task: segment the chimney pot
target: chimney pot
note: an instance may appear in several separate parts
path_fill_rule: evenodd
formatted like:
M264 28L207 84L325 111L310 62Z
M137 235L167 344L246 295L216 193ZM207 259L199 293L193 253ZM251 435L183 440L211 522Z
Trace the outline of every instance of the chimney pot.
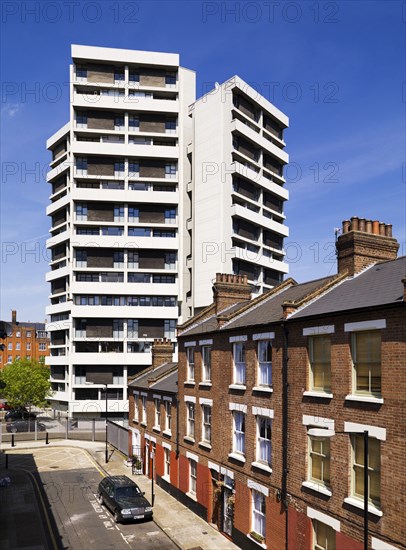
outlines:
M372 233L372 221L370 220L366 220L366 232L368 233Z
M386 224L385 229L385 235L388 237L392 237L392 224Z
M359 221L359 231L364 232L365 232L365 228L366 222L365 218L360 218Z
M17 322L17 312L16 310L12 310L12 323L14 326Z
M374 235L379 235L379 222L380 221L374 220L372 224L372 230Z
M354 231L358 231L359 227L359 218L357 217L352 217L351 220L351 230Z
M342 223L342 230L343 234L348 232L351 224L350 220L344 220Z
M381 236L385 236L385 223L381 222L380 224L379 222L379 233Z

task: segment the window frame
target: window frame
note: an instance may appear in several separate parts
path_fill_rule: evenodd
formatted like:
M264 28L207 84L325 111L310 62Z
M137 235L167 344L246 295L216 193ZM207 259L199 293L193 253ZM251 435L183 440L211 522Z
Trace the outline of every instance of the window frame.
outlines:
M157 428L161 429L161 409L160 411L161 403L161 399L157 398L154 398L154 404L155 408L154 413L154 427Z
M211 381L211 364L212 346L208 345L204 345L201 349L202 367L202 381L208 383L212 382Z
M245 457L246 421L246 415L243 411L233 410L233 452ZM241 429L238 429L239 422L241 425ZM237 423L237 418L242 419ZM242 447L243 450L239 449Z
M164 447L164 475L163 477L167 479L170 479L170 467L171 459L170 461L171 450L168 448Z
M269 467L270 469L272 466L272 418L267 416L256 415L256 440L256 461ZM261 421L269 422L270 438L261 437ZM264 454L269 454L269 460L261 458L261 442L269 442L269 450Z
M266 499L265 495L261 492L251 488L251 505L251 531L255 532L266 540ZM257 505L260 500L260 506L258 509L256 505ZM258 525L261 527L257 530Z
M268 338L269 339L260 339L257 344L257 383L258 387L272 387L272 340ZM261 347L265 344L267 344L267 352L270 348L270 361L261 361L262 354L261 351ZM269 369L268 376L264 376L261 368L261 364L267 364L267 370ZM268 383L264 383L261 381L265 378L267 378L269 382Z
M331 477L330 473L331 459L331 451L330 438L327 434L325 437L319 436L315 436L308 434L308 463L307 478L310 482L323 487L331 491ZM319 457L321 462L321 478L317 478L313 476L313 460L312 454ZM313 449L313 443L318 441L321 445L320 453ZM320 426L314 425L308 425L307 430L317 428ZM329 446L325 453L323 450L324 446ZM324 475L327 465L328 476Z
M335 550L336 546L336 531L332 527L321 521L314 518L312 520L312 550ZM325 541L324 545L318 544L317 539L317 525L324 526L326 533ZM334 543L332 544L328 541L328 537L329 533L333 537Z
M197 462L189 457L189 491L188 491L191 495L195 496L197 491Z
M187 347L186 350L187 372L187 382L195 382L195 348L193 347Z
M311 391L330 394L332 390L331 387L331 336L328 334L319 334L315 335L309 335L308 340L308 355L309 377L309 390ZM328 341L329 345L329 362L324 362L321 360L316 361L315 354L315 343L318 338L319 342L323 341ZM322 367L323 386L315 386L315 363L321 363Z
M164 401L165 415L165 429L167 432L171 432L172 418L172 401L166 400Z
M191 401L187 401L186 404L187 409L186 428L186 436L191 439L195 440L195 412L196 406L195 408L195 403Z
M237 385L245 386L246 382L246 347L245 342L234 342L232 350L233 364L233 383ZM243 360L241 361L237 361L237 356Z
M381 505L381 441L377 438L370 436L368 438L368 504L380 509ZM351 436L351 497L360 501L364 502L364 490L361 494L356 492L357 479L356 468L360 470L359 476L361 477L363 487L364 469L364 464L356 463L357 445L357 441L360 442L362 450L361 456L363 462L363 456L364 452L363 448L364 438L364 434L352 433ZM371 497L371 473L378 474L379 496L379 500ZM379 464L378 468L371 467L371 451L373 446L378 446L378 454Z
M201 405L202 415L202 436L201 441L211 445L212 439L212 406L205 403Z
M352 366L352 391L353 395L370 397L381 398L382 394L382 337L381 330L377 329L369 329L371 330L353 331L351 334L351 339L350 346ZM357 337L359 337L370 334L379 335L379 382L380 380L379 391L373 391L372 386L372 374L369 361L368 360L369 383L369 390L361 390L357 389L358 379L358 368L357 364L362 362L357 360ZM374 362L373 364L378 364L378 362Z

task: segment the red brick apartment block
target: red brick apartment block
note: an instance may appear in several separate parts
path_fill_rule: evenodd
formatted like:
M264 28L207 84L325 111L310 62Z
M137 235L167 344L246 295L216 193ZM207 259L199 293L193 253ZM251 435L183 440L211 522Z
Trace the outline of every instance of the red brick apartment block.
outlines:
M26 358L41 362L45 362L45 357L50 355L49 346L49 338L46 330L45 323L34 323L21 321L17 321L17 310L12 310L11 328L12 334L6 338L1 340L0 343L5 344L5 349L0 351L0 368L1 368L19 358L23 359Z
M405 511L405 367L406 345L405 322L405 257L396 258L398 245L386 224L355 218L345 222L337 244L339 274L299 284L291 278L256 299L249 300L250 285L244 276L217 274L213 289L214 303L178 328L178 366L163 356L164 363L139 376L130 386L139 409L134 415L134 400L130 406L131 429L137 430L145 468L159 484L243 549L294 550L361 550L364 546L364 484L363 433L368 431L369 457L368 548L379 550L404 549L406 536ZM166 435L163 399L171 399L177 426ZM155 454L155 471L150 470L151 449ZM170 466L165 463L165 449L170 449Z

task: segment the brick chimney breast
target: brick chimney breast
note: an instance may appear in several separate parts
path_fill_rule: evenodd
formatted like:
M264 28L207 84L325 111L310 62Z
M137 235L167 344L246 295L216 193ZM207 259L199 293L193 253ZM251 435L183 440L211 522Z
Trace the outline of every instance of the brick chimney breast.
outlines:
M152 347L152 367L156 368L166 363L173 361L173 345L170 339L164 338L162 339L154 339Z
M17 312L16 310L12 310L12 323L14 326L17 322Z
M399 245L396 239L392 238L392 226L383 223L383 222L367 220L364 223L364 218L352 217L350 221L348 220L343 221L342 230L342 234L338 237L336 245L337 249L338 269L338 273L348 272L351 276L357 274L365 268L380 261L387 261L396 259Z
M215 306L216 315L217 315L229 307L237 303L251 300L251 287L248 283L246 275L237 275L216 273L216 280L213 286L213 298Z

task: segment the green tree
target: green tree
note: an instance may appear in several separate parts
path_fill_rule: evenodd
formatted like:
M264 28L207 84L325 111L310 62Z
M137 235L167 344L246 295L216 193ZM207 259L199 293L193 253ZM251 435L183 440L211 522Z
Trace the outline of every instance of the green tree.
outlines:
M0 372L0 387L5 386L0 390L2 395L12 407L35 406L41 407L45 405L47 399L52 393L51 388L49 367L37 362L26 359L22 359L5 366Z

